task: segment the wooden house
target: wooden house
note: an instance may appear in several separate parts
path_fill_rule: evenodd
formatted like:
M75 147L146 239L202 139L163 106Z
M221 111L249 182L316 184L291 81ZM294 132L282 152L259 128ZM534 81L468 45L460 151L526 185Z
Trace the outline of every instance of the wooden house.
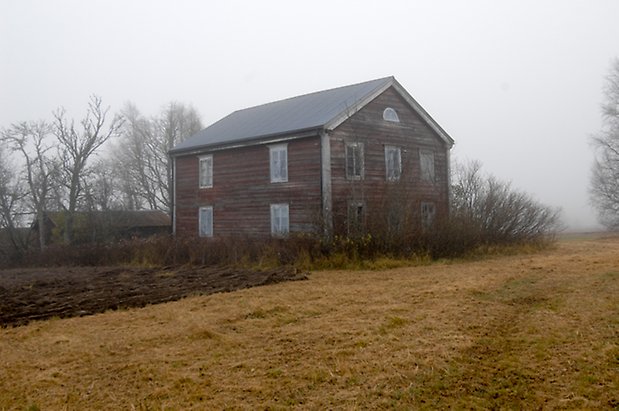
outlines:
M215 236L245 235L250 236L280 236L300 232L353 235L381 230L396 233L418 229L427 229L449 212L449 153L454 141L405 89L392 76L366 82L308 94L236 111L180 143L170 151L174 166L173 232L178 235Z

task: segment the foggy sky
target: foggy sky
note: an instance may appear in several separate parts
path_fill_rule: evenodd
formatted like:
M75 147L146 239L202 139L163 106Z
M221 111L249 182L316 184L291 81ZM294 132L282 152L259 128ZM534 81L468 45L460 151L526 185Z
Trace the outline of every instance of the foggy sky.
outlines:
M565 222L573 229L585 229L595 225L595 214L589 206L587 189L592 159L589 137L601 128L602 85L612 59L619 56L619 0L549 1L303 1L190 1L114 0L64 1L0 0L0 128L24 120L51 119L52 110L63 105L71 116L81 117L91 94L99 94L114 113L130 100L146 115L155 115L164 104L173 100L194 105L206 126L235 110L301 94L393 75L456 141L451 157L461 161L473 158L482 162L485 170L527 192L545 204L562 207Z

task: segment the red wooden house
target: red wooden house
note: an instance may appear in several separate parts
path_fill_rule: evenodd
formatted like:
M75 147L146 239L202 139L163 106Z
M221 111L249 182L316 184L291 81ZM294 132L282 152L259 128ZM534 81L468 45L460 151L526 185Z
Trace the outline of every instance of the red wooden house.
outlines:
M447 215L449 203L449 153L454 141L392 76L362 83L299 96L234 112L177 145L170 153L174 166L173 231L178 235L221 236L239 235L260 236L279 236L294 232L319 232L351 235L376 230L398 233L431 226L437 219Z

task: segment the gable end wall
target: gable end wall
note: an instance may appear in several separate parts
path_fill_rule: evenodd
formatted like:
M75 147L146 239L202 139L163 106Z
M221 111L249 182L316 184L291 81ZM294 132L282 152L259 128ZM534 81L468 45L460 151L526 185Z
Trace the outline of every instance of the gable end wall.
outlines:
M345 233L347 229L348 204L352 201L364 204L367 222L377 224L384 222L390 209L397 206L399 211L407 215L404 223L413 225L420 222L420 210L422 201L436 204L437 217L444 217L448 215L449 158L448 154L449 148L443 139L439 137L393 88L389 88L331 132L331 161L334 229L336 233ZM364 147L364 179L356 181L346 179L345 147L347 142L362 142ZM386 144L401 147L402 167L402 175L398 183L386 181L385 159L384 148ZM420 150L429 150L434 152L435 169L435 181L431 183L422 180L420 173L419 154ZM395 109L399 117L399 124L383 120L383 110L388 107Z

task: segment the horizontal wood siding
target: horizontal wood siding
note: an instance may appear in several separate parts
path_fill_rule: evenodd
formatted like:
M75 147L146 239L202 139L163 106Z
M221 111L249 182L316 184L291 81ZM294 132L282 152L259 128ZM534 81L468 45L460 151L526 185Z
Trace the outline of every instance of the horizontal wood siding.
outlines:
M270 183L269 145L261 145L204 153L213 155L213 188L198 189L198 155L190 155L177 158L176 215L176 228L178 235L198 235L198 207L203 206L213 206L213 231L215 236L245 235L250 236L270 236L270 203L289 203L290 232L310 231L316 228L321 211L320 142L318 136L288 142L288 182Z
M331 164L334 226L337 234L347 231L348 204L352 201L363 203L367 221L376 224L383 220L390 209L406 210L407 217L406 224L420 222L421 203L430 202L435 204L438 218L446 216L448 212L448 146L409 106L403 98L391 87L331 132ZM364 179L356 181L347 180L346 173L345 147L347 142L362 142L364 147ZM387 182L384 145L401 147L402 173L399 182ZM435 172L435 181L430 183L421 179L419 154L422 149L434 152ZM396 123L383 120L383 110L388 107L395 109L401 122Z

